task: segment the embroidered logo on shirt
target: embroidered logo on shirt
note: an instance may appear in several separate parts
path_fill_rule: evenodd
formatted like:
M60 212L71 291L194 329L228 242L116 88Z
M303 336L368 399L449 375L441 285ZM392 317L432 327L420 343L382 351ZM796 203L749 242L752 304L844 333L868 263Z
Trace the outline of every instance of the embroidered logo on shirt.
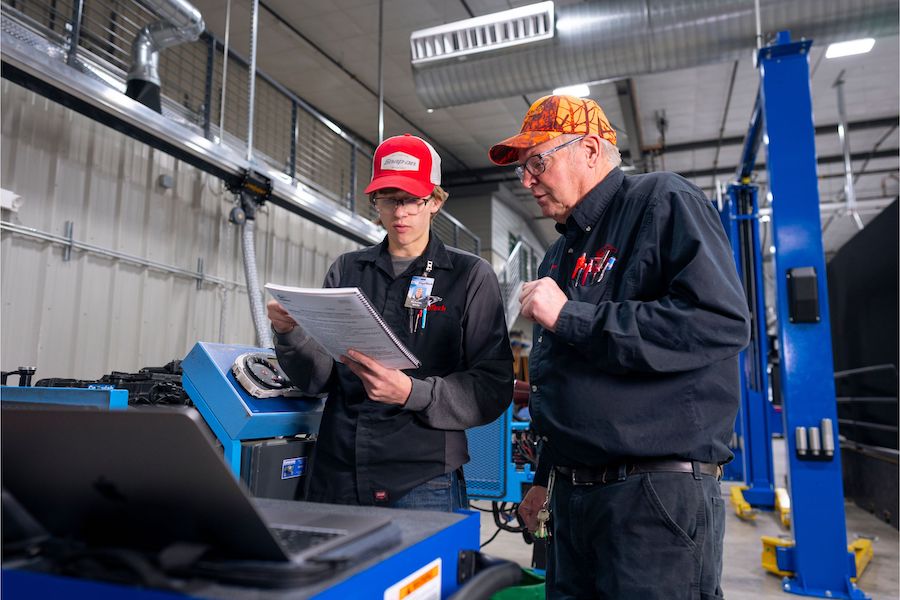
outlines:
M375 502L386 502L390 499L387 490L373 490L373 497Z
M430 295L427 300L427 312L446 312L446 306L437 304L443 300L443 298L439 296Z

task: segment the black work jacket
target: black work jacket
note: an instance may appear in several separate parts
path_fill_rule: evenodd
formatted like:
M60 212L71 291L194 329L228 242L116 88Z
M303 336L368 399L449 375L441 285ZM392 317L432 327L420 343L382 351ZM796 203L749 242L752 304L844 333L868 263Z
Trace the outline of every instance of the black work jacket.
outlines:
M536 324L530 360L531 410L534 429L543 437L536 483L545 485L551 466L599 466L643 458L677 458L724 464L733 457L728 447L739 402L738 354L749 342L749 311L732 253L716 210L697 187L674 173L654 173L627 177L617 168L581 200L565 224L556 226L562 235L547 251L538 275L552 278L568 296L553 333ZM572 277L579 256L593 257L608 244L615 248L615 262L602 278L579 279L577 287Z
M404 407L369 400L360 379L345 366L318 352L299 334L275 337L279 362L292 381L307 392L327 391L328 395L318 436L309 497L313 501L366 505L390 503L423 482L456 469L469 460L465 429L494 421L509 406L512 396L512 357L498 281L490 265L480 257L444 245L432 232L426 250L401 274L395 278L386 239L380 244L340 256L327 273L324 287L360 287L401 341L421 360L421 368L403 371L413 379L412 392ZM430 275L435 281L430 295L441 298L429 307L424 330L410 333L409 309L404 306L412 275L423 275L428 260L434 263ZM320 373L311 372L318 361ZM324 385L314 380L328 378Z

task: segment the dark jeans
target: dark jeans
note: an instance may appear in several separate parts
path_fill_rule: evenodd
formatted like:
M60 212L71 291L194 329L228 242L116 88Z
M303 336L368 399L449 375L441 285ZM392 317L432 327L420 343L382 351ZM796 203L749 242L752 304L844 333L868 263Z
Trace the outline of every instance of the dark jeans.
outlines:
M633 600L657 599L674 600L711 600L722 597L721 580L724 527L724 506L718 481L714 476L662 472L634 474L619 482L574 487L570 480L557 473L552 498L551 540L548 546L547 581L547 599L579 598Z
M396 508L450 512L468 508L468 500L465 481L458 471L443 474L419 485L403 496L388 506Z

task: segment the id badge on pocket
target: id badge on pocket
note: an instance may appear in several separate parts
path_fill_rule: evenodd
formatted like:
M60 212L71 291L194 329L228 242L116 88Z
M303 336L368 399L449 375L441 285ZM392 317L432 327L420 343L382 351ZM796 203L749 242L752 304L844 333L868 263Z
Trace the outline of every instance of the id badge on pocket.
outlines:
M434 284L434 278L422 276L412 276L404 306L408 308L417 309L426 309L428 304L428 299L431 294L431 291Z

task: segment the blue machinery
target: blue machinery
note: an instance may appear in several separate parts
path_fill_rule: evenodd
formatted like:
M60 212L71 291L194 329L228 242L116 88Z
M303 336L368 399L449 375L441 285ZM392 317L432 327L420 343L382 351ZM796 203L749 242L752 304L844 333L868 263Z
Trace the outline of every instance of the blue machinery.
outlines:
M744 395L739 426L744 440L745 500L759 507L770 508L775 504L765 368L765 330L756 191L749 178L761 140L766 140L774 242L781 385L784 408L784 431L787 445L794 542L763 537L763 567L783 576L783 590L796 594L821 597L863 599L867 596L853 583L871 556L871 546L856 542L848 551L843 496L825 268L821 233L808 57L811 41L791 42L788 32L780 32L774 44L759 50L760 89L743 152L738 182L730 187L723 220L730 235L751 307L756 307L752 346L741 356Z
M2 402L9 402L44 404L61 404L85 406L111 410L125 410L128 406L128 390L99 387L91 389L79 388L63 388L27 387L3 386L2 391Z
M530 464L519 465L512 454L516 437L530 428L530 422L513 421L514 406L510 406L504 414L492 423L467 430L467 435L471 460L465 466L467 490L469 497L497 502L519 503L524 495L523 487L532 483L534 475Z
M309 398L256 397L246 392L245 385L237 381L232 370L235 359L248 353L271 353L260 348L198 342L183 362L183 385L197 408L223 446L226 462L237 477L240 473L242 444L247 440L317 432L323 401ZM404 589L412 590L426 586L436 596L446 597L462 587L467 566L462 550L478 548L480 520L477 514L458 515L452 525L424 526L411 516L401 515L395 519L406 532L402 545L376 563L349 569L329 580L311 584L302 596L336 600L357 596L360 590L384 591L385 597L400 598ZM174 598L183 596L154 589L126 588L96 581L66 578L17 569L5 569L2 576L2 592L12 598L58 597L77 598ZM4 387L2 391L2 403L56 404L86 406L112 410L128 409L128 391L120 389L47 388L41 387ZM498 419L499 426L508 432L510 418ZM297 594L272 592L271 597L293 597Z
M218 439L223 445L225 461L237 476L241 471L241 444L243 440L269 438L294 435L300 433L317 433L324 401L307 398L301 400L281 396L266 398L253 397L236 380L231 367L240 355L263 350L253 347L197 342L182 363L184 388L200 413Z

